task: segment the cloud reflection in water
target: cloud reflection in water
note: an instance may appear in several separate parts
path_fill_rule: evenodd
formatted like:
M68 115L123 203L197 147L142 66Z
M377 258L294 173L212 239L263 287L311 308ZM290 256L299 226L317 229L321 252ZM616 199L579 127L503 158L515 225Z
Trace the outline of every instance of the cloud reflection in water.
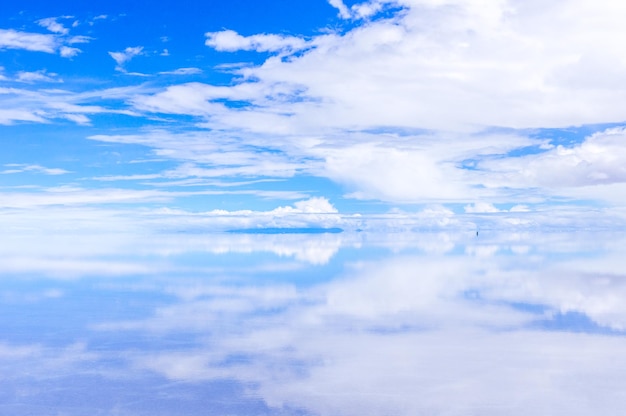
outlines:
M419 415L616 414L626 402L619 388L626 380L626 344L622 331L626 325L625 243L623 236L574 233L491 235L487 232L476 239L467 235L346 233L338 235L200 235L112 236L85 240L94 247L90 252L84 244L21 245L36 265L41 258L62 258L98 267L77 273L75 269L5 268L0 294L4 300L0 357L4 409L15 415L36 413L34 403L67 414L150 414L205 414L209 411L237 414ZM15 250L4 247L0 255L9 258ZM134 266L127 270L117 268L115 261ZM45 392L54 384L56 400ZM29 294L57 293L53 296L25 296ZM106 273L107 261L117 273ZM100 390L108 397L93 400ZM60 279L66 272L73 280Z

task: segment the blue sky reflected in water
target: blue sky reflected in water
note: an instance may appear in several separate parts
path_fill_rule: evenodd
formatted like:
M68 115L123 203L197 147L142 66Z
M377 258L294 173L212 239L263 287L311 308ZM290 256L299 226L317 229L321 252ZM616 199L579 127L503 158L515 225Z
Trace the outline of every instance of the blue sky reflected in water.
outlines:
M626 342L623 331L626 325L625 241L622 235L602 233L515 233L499 235L488 231L477 237L471 232L450 233L216 234L47 234L43 237L19 232L0 248L0 373L0 413L16 415L51 414L76 415L203 415L207 414L258 415L464 415L541 414L564 415L614 414L626 401L619 387L626 381Z

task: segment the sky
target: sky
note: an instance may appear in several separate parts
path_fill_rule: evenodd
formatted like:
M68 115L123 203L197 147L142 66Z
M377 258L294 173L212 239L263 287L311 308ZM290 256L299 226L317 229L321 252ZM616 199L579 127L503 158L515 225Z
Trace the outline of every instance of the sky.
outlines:
M26 0L0 6L0 223L4 229L153 229L249 229L273 227L337 227L345 229L388 229L512 227L620 228L626 225L626 56L623 49L625 6L619 2L506 0L384 0L216 1L160 2L135 1L47 2Z

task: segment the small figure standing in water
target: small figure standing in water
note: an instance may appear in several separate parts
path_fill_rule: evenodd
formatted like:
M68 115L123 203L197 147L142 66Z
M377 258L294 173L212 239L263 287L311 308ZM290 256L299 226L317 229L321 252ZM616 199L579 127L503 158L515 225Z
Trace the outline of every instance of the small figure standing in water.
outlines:
M477 230L476 232L476 236L478 236L479 232Z

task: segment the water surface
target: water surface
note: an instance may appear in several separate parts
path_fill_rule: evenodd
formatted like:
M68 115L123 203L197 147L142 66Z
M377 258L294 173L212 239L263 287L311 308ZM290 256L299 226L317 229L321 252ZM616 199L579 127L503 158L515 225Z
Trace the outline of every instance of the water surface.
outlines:
M478 237L473 233L370 233L262 234L214 233L55 235L18 234L6 236L0 250L0 414L15 415L512 415L544 414L559 415L619 414L626 404L626 337L626 240L620 233L498 233L483 231Z

